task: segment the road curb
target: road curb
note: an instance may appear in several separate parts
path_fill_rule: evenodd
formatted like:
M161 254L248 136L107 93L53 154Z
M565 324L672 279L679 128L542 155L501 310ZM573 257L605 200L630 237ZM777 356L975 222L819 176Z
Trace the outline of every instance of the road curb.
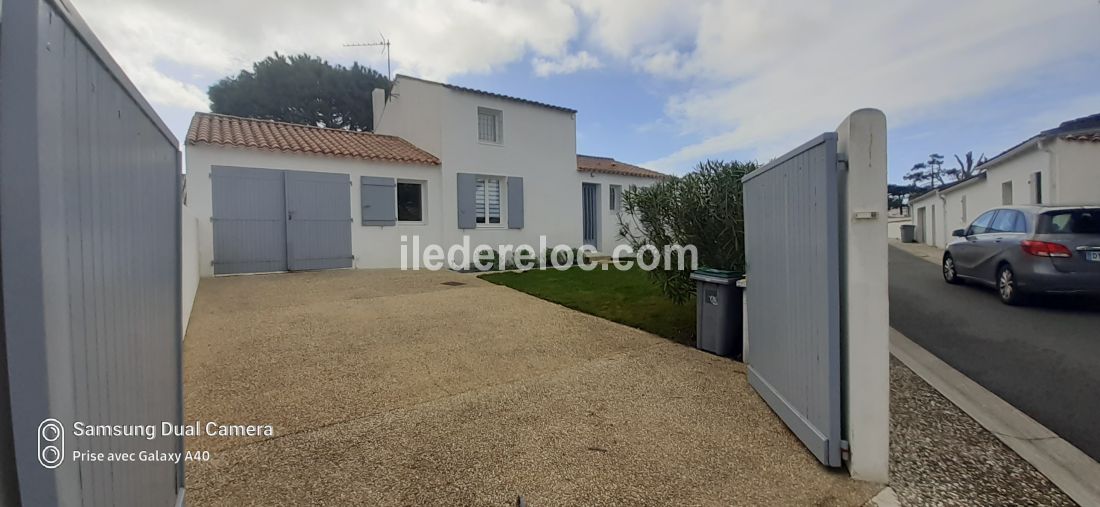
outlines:
M930 385L1033 466L1079 505L1100 505L1100 464L1042 425L947 364L896 330L890 328L890 350L892 354Z
M891 487L888 486L883 489L874 497L867 502L861 507L900 507L900 502L895 492Z

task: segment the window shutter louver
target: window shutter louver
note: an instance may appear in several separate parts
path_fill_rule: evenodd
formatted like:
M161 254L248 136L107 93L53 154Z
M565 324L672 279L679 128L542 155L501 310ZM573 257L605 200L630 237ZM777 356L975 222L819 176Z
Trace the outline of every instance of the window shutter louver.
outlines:
M361 176L361 210L362 226L396 226L396 180L393 178Z
M508 227L511 229L522 229L524 226L524 203L523 178L515 177L509 177L507 180L507 193L508 197L507 210Z

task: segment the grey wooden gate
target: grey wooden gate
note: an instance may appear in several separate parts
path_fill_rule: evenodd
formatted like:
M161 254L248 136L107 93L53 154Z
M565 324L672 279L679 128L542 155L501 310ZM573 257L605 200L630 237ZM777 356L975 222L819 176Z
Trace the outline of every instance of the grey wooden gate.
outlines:
M286 196L284 172L280 170L214 166L211 171L214 263L214 274L223 274L286 271L288 267L287 254L287 215L285 209Z
M744 177L744 184L748 281L748 330L750 342L746 357L749 368L749 382L822 464L841 467L841 407L840 302L841 295L839 268L841 237L839 217L842 204L837 163L837 133L825 133Z
M212 215L214 238L214 274L250 273L345 268L352 266L350 200L350 176L345 174L274 170L270 169L214 166L212 170Z
M286 171L285 176L287 222L286 227L288 269L293 271L344 268L352 267L350 199L350 177L346 174Z
M182 503L183 461L73 462L73 451L132 453L181 451L183 438L160 433L161 423L182 423L180 236L180 155L176 139L69 4L60 0L3 1L3 28L0 32L0 259L2 289L0 324L0 441L0 505L170 506ZM98 425L154 425L156 432L149 437L88 436L73 430L77 421ZM55 419L60 433L39 433L47 419Z
M599 184L582 183L582 201L583 241L585 245L590 245L598 249L599 231Z

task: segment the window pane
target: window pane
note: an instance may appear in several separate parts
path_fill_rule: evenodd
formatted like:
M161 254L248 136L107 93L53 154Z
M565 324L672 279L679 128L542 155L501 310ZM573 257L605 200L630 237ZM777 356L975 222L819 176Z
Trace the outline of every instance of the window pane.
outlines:
M1084 209L1082 210L1070 210L1048 213L1040 216L1038 228L1040 233L1047 234L1100 234L1100 209Z
M987 232L991 224L995 212L991 211L980 216L972 225L969 234L982 234Z
M486 181L482 179L478 179L477 182L475 194L476 223L482 224L486 223L485 208L485 189Z
M1023 213L1016 212L1016 218L1015 223L1013 228L1013 232L1026 233L1027 231L1026 219Z
M500 142L499 128L500 124L500 112L494 110L479 108L478 113L478 137L480 141L496 143Z
M422 207L422 188L421 184L415 183L407 183L397 182L397 209L399 221L413 221L418 222L423 220Z
M501 204L500 187L500 179L488 179L486 182L486 205L487 209L486 214L488 217L488 222L492 224L500 224L500 208Z
M990 232L1012 232L1015 226L1016 212L1009 210L1004 210L999 212L994 220Z

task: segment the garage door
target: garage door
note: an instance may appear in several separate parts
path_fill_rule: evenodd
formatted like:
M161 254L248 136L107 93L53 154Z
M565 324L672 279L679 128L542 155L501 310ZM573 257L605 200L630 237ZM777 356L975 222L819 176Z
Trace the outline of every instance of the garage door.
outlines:
M350 177L346 174L318 173L251 168L214 166L212 170L212 215L214 242L214 274L250 273L341 268L352 267L350 232Z

